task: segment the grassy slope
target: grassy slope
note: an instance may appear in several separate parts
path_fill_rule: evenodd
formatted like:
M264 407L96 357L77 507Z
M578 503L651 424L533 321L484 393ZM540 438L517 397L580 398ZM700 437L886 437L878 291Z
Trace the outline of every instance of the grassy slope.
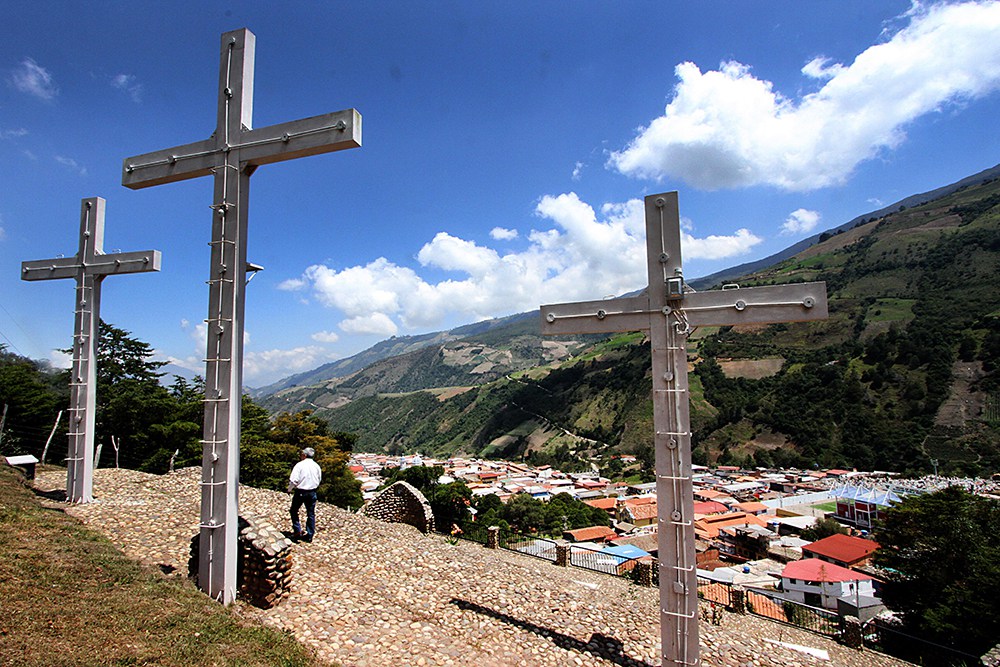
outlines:
M22 666L97 665L190 665L303 666L316 664L307 649L286 634L240 620L233 612L208 599L186 581L171 580L128 559L107 540L55 507L43 507L10 468L0 469L0 601L0 665Z

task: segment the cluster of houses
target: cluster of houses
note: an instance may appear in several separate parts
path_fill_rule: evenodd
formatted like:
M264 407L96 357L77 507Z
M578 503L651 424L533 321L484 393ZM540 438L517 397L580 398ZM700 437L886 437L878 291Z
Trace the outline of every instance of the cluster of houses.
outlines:
M695 535L699 576L719 583L738 584L795 602L833 610L867 619L884 609L878 599L878 572L871 568L871 556L879 546L867 534L888 508L907 494L925 490L920 482L854 471L742 470L734 466L696 467L693 474ZM438 460L417 455L397 456L356 453L350 462L351 470L360 481L366 500L374 496L389 469L437 465L445 470L439 482L464 481L475 497L495 493L503 502L522 492L544 501L561 492L608 512L608 523L564 532L563 538L571 542L571 562L602 560L619 575L640 560L656 558L658 513L655 483L612 482L595 472L564 473L549 466L534 466L506 461L457 458ZM799 535L822 517L832 517L850 528L850 535L837 534L811 543ZM535 550L547 548L540 542L526 547ZM626 466L635 462L633 457L621 456Z

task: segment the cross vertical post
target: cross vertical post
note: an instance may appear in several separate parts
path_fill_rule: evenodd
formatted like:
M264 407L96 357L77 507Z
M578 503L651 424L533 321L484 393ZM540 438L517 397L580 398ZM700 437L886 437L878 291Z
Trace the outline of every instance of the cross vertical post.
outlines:
M648 283L645 293L635 297L542 306L540 310L543 335L647 331L651 345L652 389L657 497L661 647L662 665L699 665L697 576L693 507L690 418L686 339L694 327L824 319L827 315L826 287L822 282L694 293L687 288L683 279L677 192L649 195L645 199Z
M213 209L207 331L201 508L198 585L210 596L228 605L235 598L237 575L238 496L241 424L242 376L249 191L250 177L260 165L361 146L361 116L354 108L257 129L252 129L255 37L249 30L241 29L222 34L221 45L216 129L209 139L124 159L122 181L127 188L138 189L208 175L214 176Z
M76 280L70 395L67 467L67 501L78 503L92 503L96 409L97 367L100 314L101 286L104 278L110 274L160 271L161 252L153 250L125 253L103 254L105 202L100 196L81 200L79 250L75 257L22 262L21 277L27 281L72 278Z

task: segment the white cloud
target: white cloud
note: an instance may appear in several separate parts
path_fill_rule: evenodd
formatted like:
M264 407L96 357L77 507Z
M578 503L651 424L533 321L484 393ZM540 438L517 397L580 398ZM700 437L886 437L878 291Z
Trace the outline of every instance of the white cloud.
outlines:
M681 232L682 250L685 258L690 259L696 258L700 259L717 260L744 254L763 240L745 228L740 228L731 236L712 235L699 239L685 232Z
M339 336L334 332L322 331L311 334L311 339L321 343L326 343L330 344L335 343L339 340Z
M519 235L517 230L509 229L501 227L496 227L491 230L490 235L493 239L500 240L511 240L516 239Z
M286 279L277 285L277 289L285 291L297 291L303 289L308 285L307 281L299 278L294 278L290 279Z
M71 158L55 155L55 161L77 172L82 176L87 176L87 171L86 167L82 165L75 160Z
M54 99L58 93L58 89L50 73L31 58L27 56L10 75L9 81L17 90L34 96L46 101Z
M128 94L134 103L141 103L143 88L142 84L137 82L136 76L129 74L118 74L111 77L111 86Z
M470 321L531 310L543 303L588 299L607 294L621 294L646 284L645 226L642 200L601 205L599 214L574 193L541 197L535 213L549 225L529 233L527 249L505 254L441 231L416 254L422 268L458 274L432 283L410 268L400 266L383 258L339 271L323 265L308 266L303 275L319 303L341 311L345 319L337 325L344 332L387 336L441 325L450 318ZM687 220L681 241L686 259L718 259L743 255L762 240L744 228L732 234L695 238Z
M350 334L363 334L385 336L390 336L394 335L398 332L398 328L394 322L386 315L380 312L376 312L369 315L355 317L341 322L339 326L344 331Z
M72 355L57 349L54 349L50 351L49 361L53 367L61 369L67 369L71 368L73 364Z
M694 63L684 62L674 69L679 82L663 114L641 130L625 149L611 154L608 165L630 176L652 179L678 178L704 190L769 184L790 191L810 190L844 182L858 164L896 147L905 140L905 125L926 114L989 94L1000 86L1000 2L968 2L924 7L918 4L904 17L909 23L882 43L870 47L845 66L818 56L801 69L805 76L826 81L819 90L793 100L774 90L772 82L754 77L749 66L736 62L724 62L717 71L702 72Z
M303 346L286 350L276 349L261 351L249 351L244 354L244 363L243 368L245 381L249 384L265 384L292 374L312 369L322 364L335 359L337 355L332 354L321 346Z
M820 212L799 208L791 213L782 225L781 231L782 235L803 234L808 233L814 229L818 223L821 217Z
M574 166L571 177L575 181L579 181L582 175L582 171L584 166L583 162L577 161Z
M27 129L23 128L18 128L14 129L3 130L0 134L0 138L6 139L19 138L25 136L29 133Z
M831 59L824 57L817 57L805 65L801 70L803 74L809 77L817 79L831 79L845 71L845 69L842 64L836 63L831 64Z

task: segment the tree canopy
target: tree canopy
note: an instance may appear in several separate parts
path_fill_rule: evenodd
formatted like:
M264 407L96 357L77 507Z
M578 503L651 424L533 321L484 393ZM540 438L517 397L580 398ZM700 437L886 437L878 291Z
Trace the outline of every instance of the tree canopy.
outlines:
M957 487L950 487L934 493L907 498L889 510L877 536L880 547L875 556L876 564L887 569L887 580L883 592L883 599L889 608L899 613L909 633L970 653L980 654L991 648L1000 636L1000 546L995 538L1000 534L1000 502L971 494Z

